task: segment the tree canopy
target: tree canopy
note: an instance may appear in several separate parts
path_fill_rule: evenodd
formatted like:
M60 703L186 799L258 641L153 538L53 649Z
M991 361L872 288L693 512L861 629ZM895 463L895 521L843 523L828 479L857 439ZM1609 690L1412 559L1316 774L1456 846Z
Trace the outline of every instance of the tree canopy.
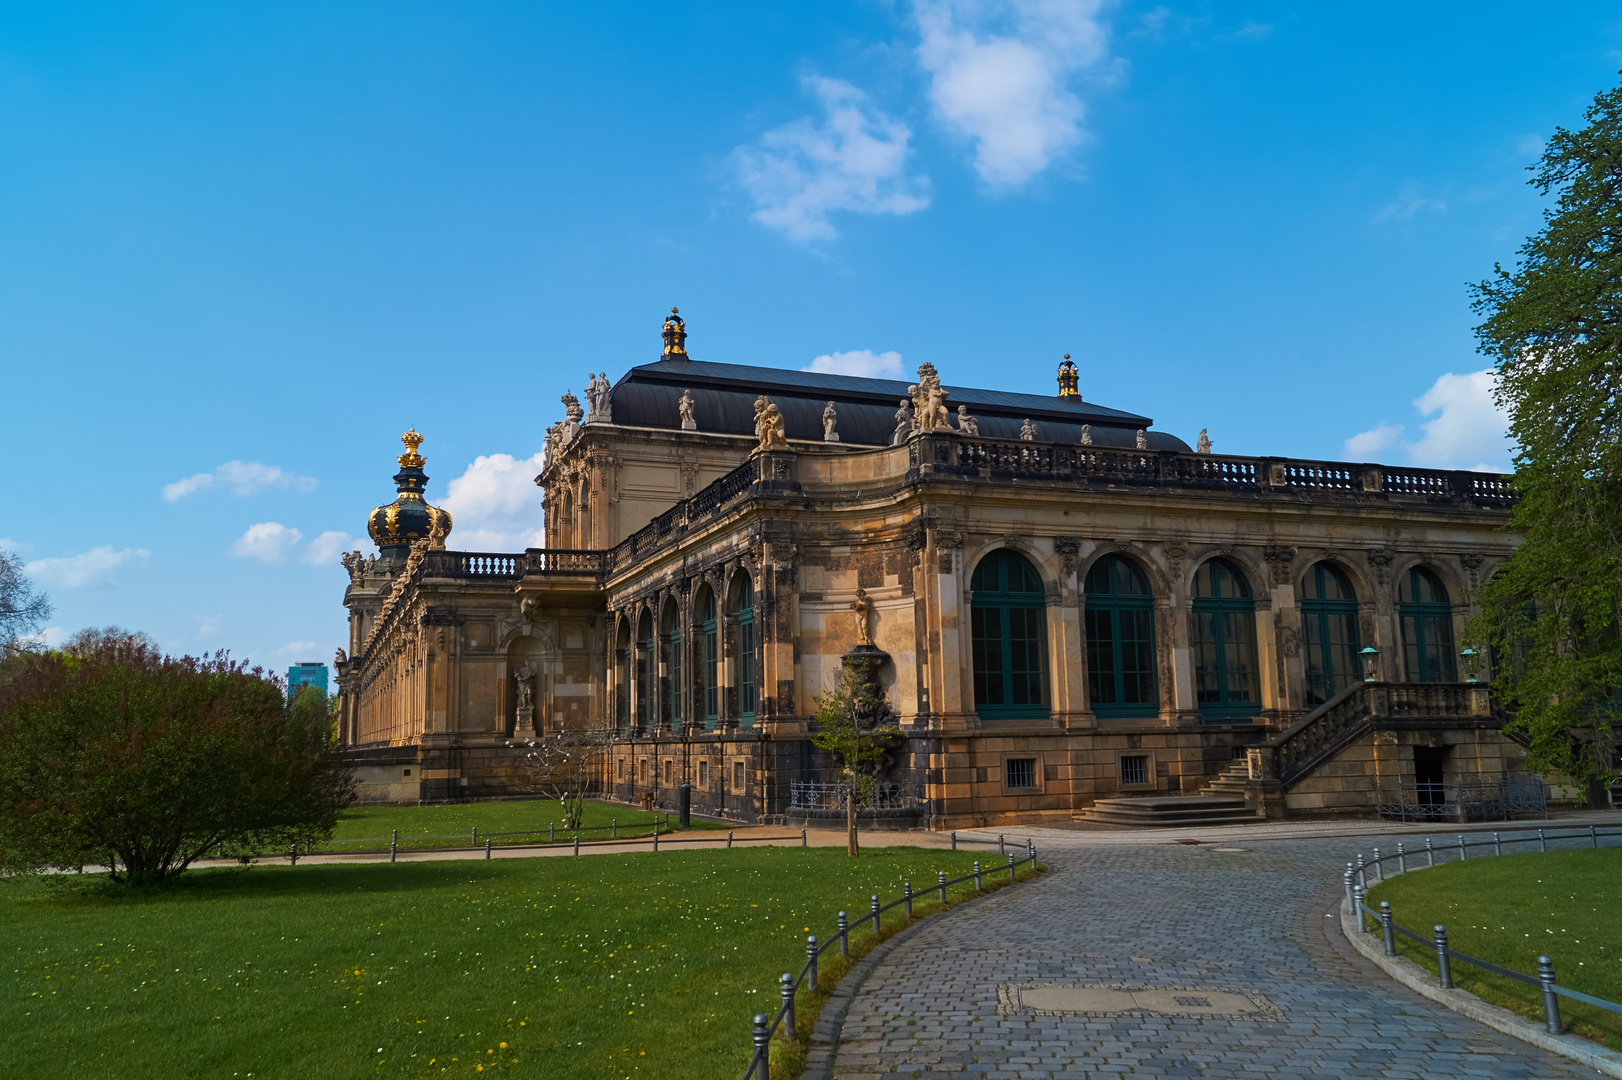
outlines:
M52 608L49 598L35 587L26 574L22 559L13 552L0 550L0 659L17 651L29 637L41 629L51 614Z
M289 704L280 685L220 653L209 659L161 657L133 635L117 635L75 653L57 651L28 655L21 672L0 688L0 870L16 873L55 867L107 865L116 881L142 885L164 881L223 843L239 851L282 851L294 843L329 839L340 811L353 800L354 780L328 736L328 705L319 690L305 687Z
M1617 634L1622 577L1622 416L1617 405L1622 376L1622 96L1622 87L1600 94L1585 113L1586 126L1576 132L1556 129L1529 183L1542 194L1555 196L1539 231L1524 242L1513 271L1496 266L1493 276L1473 287L1480 350L1496 360L1497 393L1517 445L1514 483L1520 497L1511 521L1525 542L1477 595L1483 611L1472 632L1493 649L1495 690L1515 708L1512 726L1530 738L1529 765L1592 783L1613 774L1609 737L1622 683L1622 641Z

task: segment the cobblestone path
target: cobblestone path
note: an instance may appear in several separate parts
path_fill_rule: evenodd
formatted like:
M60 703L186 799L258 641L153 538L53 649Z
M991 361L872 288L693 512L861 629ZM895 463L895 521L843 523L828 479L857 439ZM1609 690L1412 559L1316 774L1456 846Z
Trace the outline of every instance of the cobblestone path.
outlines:
M1600 1074L1440 1008L1387 979L1349 951L1328 912L1337 903L1339 870L1364 840L1244 841L1242 852L1158 842L1135 846L1088 846L1052 832L1037 844L1052 870L1044 879L1001 892L929 926L895 949L868 978L847 1014L834 1069L836 1080L1130 1076L1241 1078L1378 1077L1593 1078ZM1262 1012L1242 1016L1064 1013L1030 1008L1030 1000L1053 1007L1053 996L1008 989L1044 985L1180 989L1185 1004L1201 1005L1200 990L1246 995Z

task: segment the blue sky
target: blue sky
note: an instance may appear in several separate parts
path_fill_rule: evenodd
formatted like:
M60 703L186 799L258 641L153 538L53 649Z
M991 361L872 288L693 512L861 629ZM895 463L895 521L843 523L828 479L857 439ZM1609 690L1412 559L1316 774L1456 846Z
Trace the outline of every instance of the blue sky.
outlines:
M537 542L539 494L529 482L561 392L657 357L662 313L680 304L698 360L880 371L934 362L947 382L1049 393L1060 354L1076 357L1086 398L1145 413L1189 442L1207 426L1219 452L1471 467L1509 459L1472 337L1466 286L1512 256L1542 210L1524 172L1555 125L1571 126L1622 65L1622 17L1613 4L1090 3L1073 0L776 5L384 4L81 5L13 2L0 6L0 367L7 393L0 542L21 553L56 605L53 635L108 622L149 631L170 651L230 650L271 666L328 657L344 637L342 549L364 544L366 511L389 498L398 434L413 424L426 435L430 498L456 512L455 546L485 550Z

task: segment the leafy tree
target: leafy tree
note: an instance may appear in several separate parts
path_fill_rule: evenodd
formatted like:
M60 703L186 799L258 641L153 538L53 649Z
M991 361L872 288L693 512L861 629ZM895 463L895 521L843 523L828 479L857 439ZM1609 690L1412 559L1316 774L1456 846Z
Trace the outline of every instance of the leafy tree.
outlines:
M506 744L523 750L522 763L528 779L527 790L558 802L563 810L563 827L568 830L579 830L586 797L605 772L608 758L617 738L617 731L611 727L585 730L561 730L546 736Z
M1622 585L1622 341L1622 87L1600 94L1585 113L1586 126L1577 132L1556 129L1529 183L1542 194L1556 196L1540 231L1523 243L1513 272L1496 265L1493 277L1473 287L1475 310L1485 319L1476 329L1481 351L1496 359L1497 399L1508 412L1517 449L1514 481L1519 497L1510 526L1526 540L1477 596L1483 611L1471 633L1492 647L1495 690L1516 709L1511 727L1530 737L1529 766L1566 774L1593 787L1613 774L1609 746L1622 678L1622 641L1616 632Z
M847 853L854 858L860 854L857 823L857 807L871 801L877 786L877 770L891 748L902 738L895 714L870 670L862 670L862 663L844 668L834 690L818 695L816 720L821 730L811 736L814 745L835 755L839 760L846 786L847 832Z
M157 642L149 635L141 631L130 631L115 625L99 628L91 627L80 630L65 641L61 647L63 651L73 655L86 655L105 649L141 649L154 654L160 650Z
M126 636L81 653L53 652L28 656L22 673L0 688L0 872L31 872L50 867L108 865L113 880L138 886L163 882L222 844L250 852L284 850L292 843L330 839L340 811L353 800L355 781L327 736L328 708L319 691L298 694L289 704L277 683L220 653L209 659L163 657Z
M37 590L27 576L21 558L14 553L0 550L0 659L11 656L24 647L28 639L42 628L53 611L48 596Z

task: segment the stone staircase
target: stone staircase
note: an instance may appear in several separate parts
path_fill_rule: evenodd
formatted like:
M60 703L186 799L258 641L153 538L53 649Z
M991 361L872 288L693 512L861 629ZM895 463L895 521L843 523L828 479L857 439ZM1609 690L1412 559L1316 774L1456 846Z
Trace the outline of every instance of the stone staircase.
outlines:
M1247 758L1242 757L1236 759L1225 769L1214 777L1202 790L1203 795L1244 798L1249 777L1249 766Z
M1125 827L1185 827L1256 823L1259 817L1249 808L1243 795L1201 795L1185 796L1128 797L1097 800L1092 807L1079 813L1076 820L1097 824Z

